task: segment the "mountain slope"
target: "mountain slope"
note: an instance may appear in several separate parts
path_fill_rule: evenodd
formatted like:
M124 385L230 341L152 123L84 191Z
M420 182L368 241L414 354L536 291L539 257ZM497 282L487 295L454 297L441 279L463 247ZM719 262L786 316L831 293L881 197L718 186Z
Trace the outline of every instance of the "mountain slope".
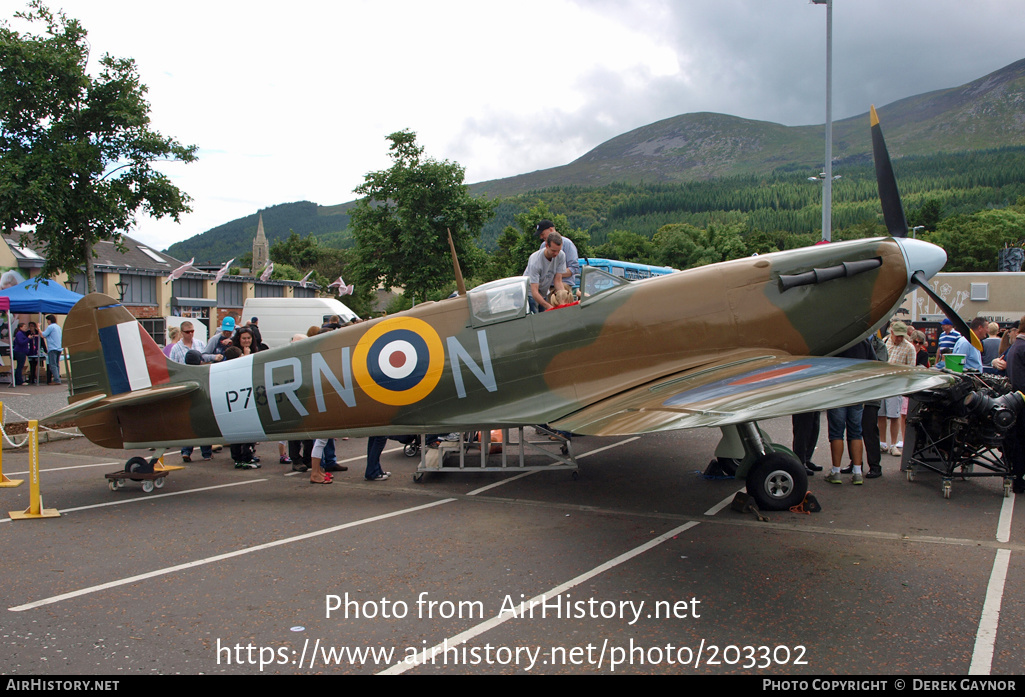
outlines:
M596 187L616 183L673 183L707 180L723 176L768 174L774 171L814 171L822 166L824 125L791 127L722 114L702 112L681 115L644 126L606 141L567 165L470 185L471 193L502 197L555 187ZM1025 145L1025 58L965 85L906 98L878 109L892 158ZM314 233L333 246L345 244L346 212L353 202L331 206L302 202L263 209L265 229L270 242L287 237L290 229L300 234ZM167 252L178 258L217 261L249 251L258 220L255 213L173 245ZM863 164L872 161L867 112L833 123L833 153L837 164Z

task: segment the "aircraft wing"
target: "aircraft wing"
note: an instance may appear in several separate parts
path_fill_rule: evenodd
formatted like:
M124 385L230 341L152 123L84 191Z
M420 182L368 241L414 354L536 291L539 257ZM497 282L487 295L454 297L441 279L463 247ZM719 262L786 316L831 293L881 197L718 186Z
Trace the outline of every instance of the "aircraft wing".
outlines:
M552 423L555 428L582 435L610 436L699 427L715 427L855 404L947 385L957 379L952 376L928 369L892 365L883 362L841 358L763 355L685 370L603 400Z

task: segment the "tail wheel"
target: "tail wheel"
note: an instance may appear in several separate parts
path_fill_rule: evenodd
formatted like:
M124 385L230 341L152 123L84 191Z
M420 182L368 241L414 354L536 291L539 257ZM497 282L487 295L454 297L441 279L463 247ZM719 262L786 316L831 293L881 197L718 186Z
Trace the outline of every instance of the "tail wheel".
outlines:
M764 510L786 510L802 501L808 490L807 474L803 465L793 456L780 452L765 455L753 465L747 477L747 491L756 501L759 507Z
M126 463L124 471L126 472L145 473L151 473L154 471L152 462L142 457L131 457Z

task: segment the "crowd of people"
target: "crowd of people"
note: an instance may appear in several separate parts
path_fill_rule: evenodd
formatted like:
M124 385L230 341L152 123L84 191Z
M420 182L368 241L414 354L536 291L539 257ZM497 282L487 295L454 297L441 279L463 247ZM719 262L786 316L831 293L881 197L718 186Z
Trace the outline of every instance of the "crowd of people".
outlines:
M12 336L11 342L14 364L13 378L16 386L41 384L43 380L39 370L45 366L46 373L45 378L46 384L62 384L60 374L60 358L62 351L62 330L54 314L50 314L45 317L45 327L41 332L36 322L19 321Z
M259 327L259 317L253 317L244 325L238 325L234 317L226 316L216 331L205 344L195 341L195 326L191 320L183 320L179 326L168 331L169 342L163 351L174 362L195 365L210 364L251 355L268 348L263 342ZM277 442L279 463L290 466L297 472L310 472L310 483L315 484L330 484L333 480L333 473L348 470L347 466L338 463L335 457L335 439L310 439ZM390 479L391 473L383 470L379 462L387 437L371 437L368 442L365 480L378 482ZM238 443L229 445L231 456L236 469L257 469L261 467L260 457L256 455L256 443ZM311 326L306 334L293 335L292 343L352 324L333 314L322 326ZM210 460L218 446L200 445L202 460ZM184 446L180 451L183 462L191 462L195 446Z
M983 348L977 350L970 338L957 333L949 319L942 320L935 363L931 363L926 334L904 321L892 321L886 330L873 335L838 356L843 357L882 361L897 365L994 373L1008 377L1012 390L1025 391L1025 322L1024 316L1019 325L1002 331L999 325L980 318L973 319L968 327ZM827 410L828 437L831 465L824 479L829 484L843 484L842 475L850 474L853 485L861 485L865 480L882 476L882 454L898 458L902 456L907 427L908 397L898 396L864 404ZM820 411L793 415L793 450L811 476L824 469L811 460L819 434ZM1025 414L1021 414L1006 442L1004 453L1013 474L1012 488L1017 493L1025 493ZM850 461L842 467L845 442Z

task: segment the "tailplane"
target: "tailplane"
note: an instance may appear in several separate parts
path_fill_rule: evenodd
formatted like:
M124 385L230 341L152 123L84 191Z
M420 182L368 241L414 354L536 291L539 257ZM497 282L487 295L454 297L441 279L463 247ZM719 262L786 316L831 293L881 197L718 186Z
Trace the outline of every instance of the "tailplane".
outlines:
M171 383L171 376L186 368L168 360L154 340L124 306L106 295L95 293L86 296L73 307L64 324L63 341L70 358L70 388L69 405L42 420L43 424L74 420L85 435L94 442L100 444L121 442L121 430L114 410L150 402L199 389L199 384L191 381Z

